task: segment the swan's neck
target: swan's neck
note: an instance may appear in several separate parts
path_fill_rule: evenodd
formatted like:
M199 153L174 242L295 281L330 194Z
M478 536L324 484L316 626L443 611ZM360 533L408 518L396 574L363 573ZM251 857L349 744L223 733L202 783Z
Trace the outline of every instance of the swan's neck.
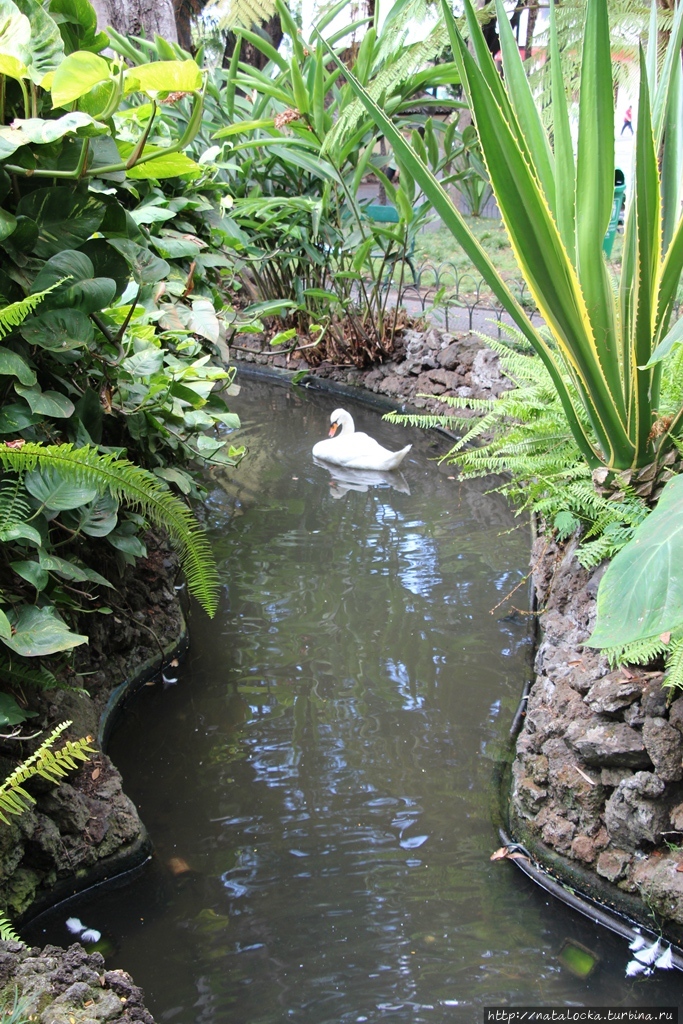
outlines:
M355 429L353 420L350 414L346 414L342 417L339 417L340 429L338 436L349 435L354 433Z

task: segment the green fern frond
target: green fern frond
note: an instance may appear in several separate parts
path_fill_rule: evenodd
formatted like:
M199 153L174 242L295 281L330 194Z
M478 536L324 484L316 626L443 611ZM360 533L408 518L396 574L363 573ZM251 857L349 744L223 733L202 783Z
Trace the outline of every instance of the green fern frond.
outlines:
M22 487L20 478L16 476L15 480L8 480L0 484L0 532L26 521L33 512L25 498L25 493Z
M612 667L623 664L647 664L666 653L668 647L659 636L640 640L634 643L611 648L606 648L602 652L607 658Z
M259 25L271 19L275 12L274 0L209 0L206 6L206 10L213 14L217 19L218 28L234 31L240 27L250 29L255 25Z
M81 688L68 686L56 678L54 674L42 665L35 668L23 658L11 660L0 651L0 681L17 686L24 685L43 690L59 689L74 692L82 692Z
M21 473L37 468L57 470L76 483L97 489L100 494L108 490L114 499L132 506L156 524L167 530L174 545L178 551L189 589L209 615L214 616L217 605L218 576L208 540L188 508L168 490L164 489L152 474L128 461L111 454L102 455L88 445L77 449L71 444L48 446L35 443L26 443L20 448L11 448L0 444L0 463L5 468Z
M666 674L663 684L664 687L670 690L679 689L683 689L683 635L671 640L670 647L670 651L667 659Z
M23 940L19 937L5 913L0 912L0 939L7 941L18 942L23 944ZM6 1019L4 1015L2 1019Z
M45 290L28 296L21 300L10 304L0 310L0 338L4 337L23 322L30 314L34 312L37 306L47 294L60 286L67 278L63 278Z
M52 748L59 737L72 723L67 721L57 726L36 751L13 771L0 786L0 820L10 824L6 814L20 815L36 800L22 787L28 780L38 775L57 785L69 771L79 767L78 762L89 761L89 754L97 752L89 745L92 741L91 737L68 742L59 750L53 752Z
M385 66L379 70L368 87L367 92L375 101L385 103L400 92L402 86L417 72L421 70L442 53L449 43L445 22L441 19L424 40L401 50L394 50L399 53L395 58L387 57ZM333 128L326 138L323 147L323 154L332 152L337 144L351 138L367 118L367 112L359 99L354 99L341 111ZM402 42L403 37L399 34L394 39Z

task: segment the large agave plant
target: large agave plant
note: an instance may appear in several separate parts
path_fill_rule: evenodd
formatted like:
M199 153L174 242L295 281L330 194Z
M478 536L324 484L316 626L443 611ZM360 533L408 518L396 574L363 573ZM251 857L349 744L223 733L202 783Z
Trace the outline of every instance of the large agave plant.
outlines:
M672 447L683 423L683 410L665 421L658 415L662 360L683 335L681 327L669 328L683 263L683 222L679 213L682 163L679 141L681 118L681 44L683 36L683 6L678 6L664 64L658 74L656 5L652 4L649 53L641 58L634 189L626 229L621 277L616 289L602 251L602 242L610 219L614 185L614 105L607 0L588 0L584 37L577 152L575 157L552 4L550 24L553 117L552 141L543 125L501 0L497 0L505 80L501 80L469 0L464 1L472 52L468 49L446 1L441 0L455 58L472 111L492 186L520 267L549 329L548 335L534 326L471 233L442 186L363 87L345 70L352 87L392 145L403 167L412 175L549 370L580 451L592 469L637 470L662 457Z

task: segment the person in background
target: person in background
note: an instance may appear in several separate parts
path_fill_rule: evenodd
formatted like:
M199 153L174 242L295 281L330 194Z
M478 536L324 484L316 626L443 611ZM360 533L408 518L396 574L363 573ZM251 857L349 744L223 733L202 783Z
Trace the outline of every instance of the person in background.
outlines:
M624 121L621 132L622 136L627 127L633 136L632 117L632 109L630 105L625 112L624 117Z

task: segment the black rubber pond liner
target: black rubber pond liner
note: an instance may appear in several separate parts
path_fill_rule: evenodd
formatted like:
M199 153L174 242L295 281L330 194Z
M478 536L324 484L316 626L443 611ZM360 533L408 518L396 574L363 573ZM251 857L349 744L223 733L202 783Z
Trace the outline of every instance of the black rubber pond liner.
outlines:
M593 922L604 927L630 942L639 937L654 943L661 938L659 934L623 916L586 896L578 893L564 884L533 858L530 852L522 845L513 841L507 834L503 828L499 827L499 836L511 860L516 867L545 891ZM683 949L670 943L673 967L683 972Z

